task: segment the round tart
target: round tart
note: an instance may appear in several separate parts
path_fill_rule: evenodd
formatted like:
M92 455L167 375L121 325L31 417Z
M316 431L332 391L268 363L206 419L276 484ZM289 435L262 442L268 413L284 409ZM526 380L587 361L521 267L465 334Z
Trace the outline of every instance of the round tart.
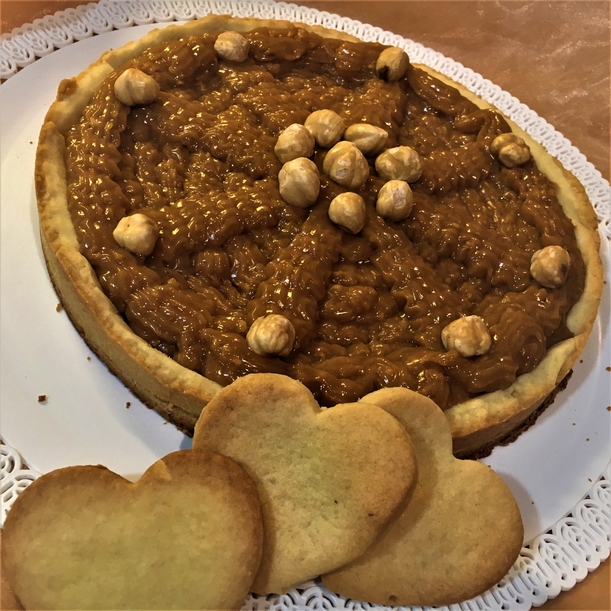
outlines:
M381 387L406 386L430 397L446 411L458 457L481 453L520 431L554 395L583 349L594 322L603 285L596 216L580 183L528 135L471 92L425 66L412 65L403 50L363 42L341 32L281 22L214 16L159 30L103 56L80 75L62 83L41 132L36 161L36 184L43 249L52 281L71 320L93 350L139 398L189 434L206 403L223 386L250 372L285 373L303 382L324 406L354 401Z

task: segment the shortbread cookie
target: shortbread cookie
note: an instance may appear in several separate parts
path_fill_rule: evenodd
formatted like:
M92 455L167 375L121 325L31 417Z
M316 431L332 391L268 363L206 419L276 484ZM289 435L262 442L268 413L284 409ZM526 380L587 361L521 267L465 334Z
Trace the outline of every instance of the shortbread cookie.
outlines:
M218 393L205 408L196 425L193 443L194 448L205 448L229 456L242 466L254 481L262 504L265 538L261 566L252 588L257 593L281 593L300 583L341 566L360 556L379 535L391 519L402 507L416 480L416 463L412 444L400 423L381 408L367 403L343 404L323 411L309 391L299 382L278 374L252 374L238 380Z
M352 564L322 577L324 585L331 590L350 598L379 604L424 606L447 605L469 599L486 591L505 575L519 554L523 539L523 527L519 509L510 491L500 477L486 465L471 460L459 460L453 457L450 427L441 410L429 399L408 389L382 389L366 396L363 400L383 407L404 425L414 444L419 466L418 483L408 506L380 539L360 558Z
M2 567L19 600L28 609L239 609L243 603L259 565L263 536L259 501L252 480L230 459L205 450L175 452L154 463L136 483L131 483L102 466L76 466L53 471L35 480L17 499L5 522L2 545Z

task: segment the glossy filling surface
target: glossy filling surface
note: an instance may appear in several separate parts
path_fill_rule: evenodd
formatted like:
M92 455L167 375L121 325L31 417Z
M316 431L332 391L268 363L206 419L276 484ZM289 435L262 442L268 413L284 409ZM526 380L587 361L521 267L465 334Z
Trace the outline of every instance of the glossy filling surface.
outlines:
M250 56L243 64L219 60L213 48L216 35L195 36L150 49L128 65L153 76L162 89L156 101L146 106L127 107L117 100L112 89L120 70L107 78L67 138L69 205L81 250L96 272L103 289L134 332L184 366L224 385L249 372L281 372L302 381L323 405L353 401L382 386L406 386L428 396L444 409L478 394L505 388L540 362L549 346L571 335L565 325L566 314L582 293L585 270L570 221L559 206L554 187L532 161L512 169L502 166L488 150L493 138L511 129L497 112L480 109L453 89L413 66L399 82L385 82L375 74L375 63L383 45L329 40L296 28L288 30L259 29L245 34L250 43ZM389 134L384 149L406 144L420 153L423 176L411 185L415 202L411 215L399 224L383 220L375 211L376 196L385 181L377 176L371 156L369 179L358 192L367 204L366 226L355 236L328 220L329 201L345 190L322 173L322 162L328 149L317 147L313 159L321 169L321 190L314 207L303 209L286 204L279 195L277 175L282 165L273 152L279 132L319 109L333 109L349 124L364 122L384 128ZM282 314L292 322L297 334L293 351L285 358L254 354L245 337L254 320L269 313ZM473 314L483 317L494 341L488 354L467 358L443 347L440 331L457 317ZM121 218L139 211L155 221L161 232L151 256L134 255L117 244L111 234ZM561 245L572 257L567 282L559 289L545 289L530 277L531 254L548 245Z

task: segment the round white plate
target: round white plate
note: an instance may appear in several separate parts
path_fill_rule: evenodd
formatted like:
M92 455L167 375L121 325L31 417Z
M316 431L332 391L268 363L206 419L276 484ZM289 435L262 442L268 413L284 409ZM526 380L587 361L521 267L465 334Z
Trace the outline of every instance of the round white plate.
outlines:
M33 176L37 137L45 114L54 99L59 80L76 75L105 51L138 38L158 24L116 30L68 44L29 65L0 86L1 181L0 186L1 271L0 276L0 405L2 441L17 449L32 468L42 473L61 467L78 464L101 464L134 480L153 462L171 451L190 447L190 440L137 400L90 351L62 311L57 311L58 299L50 283L40 246ZM592 336L566 388L531 429L509 446L496 448L486 462L500 474L514 493L523 515L527 542L548 531L569 513L600 481L611 454L611 341L609 336L610 304L607 289ZM568 588L598 564L601 558L585 567L579 560L569 580L557 587ZM465 70L467 82L480 77L443 57L455 77ZM598 195L597 209L601 209L600 193L608 193L608 184L594 174L593 187ZM526 131L541 133L542 120L526 108L530 121ZM602 234L604 269L609 270L609 239ZM533 601L539 604L554 592L528 598L520 608L528 608ZM503 98L496 87L494 103L503 109ZM581 160L586 175L592 177L592 166ZM436 69L443 71L438 54L432 54ZM419 46L420 60L426 63L427 50ZM515 100L502 92L513 107ZM570 156L576 152L567 142ZM608 525L611 515L602 515Z

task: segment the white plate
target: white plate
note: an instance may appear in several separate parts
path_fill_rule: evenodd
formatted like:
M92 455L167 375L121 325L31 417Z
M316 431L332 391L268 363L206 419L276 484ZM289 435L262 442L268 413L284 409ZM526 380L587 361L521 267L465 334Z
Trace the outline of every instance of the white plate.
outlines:
M0 412L2 440L20 451L31 467L42 473L73 464L102 464L133 480L152 463L172 450L190 447L190 440L141 403L95 357L72 326L64 311L56 312L58 299L50 284L39 243L33 172L38 132L61 79L76 75L105 51L140 37L158 24L117 30L73 43L41 58L0 86L1 183L0 190L1 265L0 288L1 343L0 348ZM486 461L504 478L518 501L524 519L527 542L551 528L585 496L604 471L611 454L611 373L606 369L611 365L610 314L609 291L605 291L600 314L582 359L576 366L568 386L532 428L509 446L496 448ZM602 236L605 269L609 269L609 240ZM47 401L38 402L39 395L47 395Z

